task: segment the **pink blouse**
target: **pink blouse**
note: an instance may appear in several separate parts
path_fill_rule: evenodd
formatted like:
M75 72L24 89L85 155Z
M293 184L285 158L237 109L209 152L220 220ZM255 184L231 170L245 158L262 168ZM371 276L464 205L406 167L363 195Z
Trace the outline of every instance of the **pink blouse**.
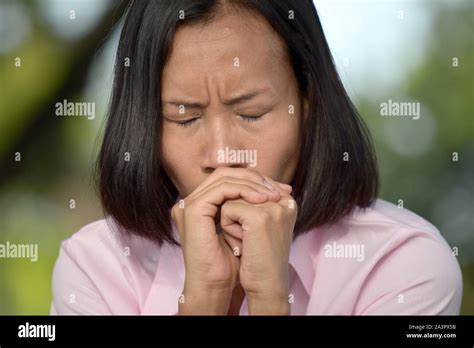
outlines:
M318 228L296 238L291 246L289 263L291 315L310 314L362 315L373 314L413 315L426 314L459 314L462 295L462 277L459 265L449 246L434 226L414 213L379 199L374 206L365 210L358 208L330 227ZM51 314L119 314L172 315L177 314L179 297L183 288L185 270L181 248L165 244L161 248L154 243L140 237L125 237L115 232L112 221L103 219L87 225L62 243L52 276L53 294ZM248 315L247 302L245 298L240 310L240 315Z

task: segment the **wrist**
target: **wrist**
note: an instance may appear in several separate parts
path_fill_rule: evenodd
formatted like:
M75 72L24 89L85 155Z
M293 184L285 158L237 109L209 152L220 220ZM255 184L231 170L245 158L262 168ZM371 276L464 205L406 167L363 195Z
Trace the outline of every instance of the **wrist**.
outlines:
M219 289L211 287L191 287L185 285L178 305L179 311L179 315L227 315L230 304L232 293L232 289Z
M290 306L288 294L288 290L283 292L273 292L268 294L258 293L248 295L248 309L250 315L290 315Z

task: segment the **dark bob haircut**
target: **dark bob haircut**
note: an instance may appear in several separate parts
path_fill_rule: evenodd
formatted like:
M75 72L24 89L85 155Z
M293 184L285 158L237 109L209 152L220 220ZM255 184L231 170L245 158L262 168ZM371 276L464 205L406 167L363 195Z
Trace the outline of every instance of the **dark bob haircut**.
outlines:
M96 167L97 186L104 212L115 220L120 229L128 233L148 238L161 244L167 242L178 245L172 233L170 212L178 197L178 192L163 168L160 154L161 130L161 75L169 54L174 33L180 25L210 21L218 12L222 1L210 0L155 0L151 1L133 1L128 6L117 52L113 88L103 140ZM357 206L363 208L374 204L378 189L378 172L374 148L368 131L347 94L339 78L314 5L311 0L228 0L235 8L251 10L265 18L286 44L286 49L301 91L308 100L308 112L303 129L300 157L292 184L294 197L298 205L298 214L294 234L296 236L313 228L333 223L350 212Z

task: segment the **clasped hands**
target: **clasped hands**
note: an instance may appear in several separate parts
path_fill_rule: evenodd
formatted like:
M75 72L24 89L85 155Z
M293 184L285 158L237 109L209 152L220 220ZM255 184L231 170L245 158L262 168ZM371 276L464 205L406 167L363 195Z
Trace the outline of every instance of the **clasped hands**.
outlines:
M172 217L177 227L184 258L185 270L185 279L182 298L179 302L179 314L206 314L227 315L234 288L240 283L246 294L248 300L249 314L289 314L289 289L288 280L289 254L297 212L296 202L290 194L292 190L291 186L274 181L268 177L248 169L222 167L217 169L190 194L172 208Z

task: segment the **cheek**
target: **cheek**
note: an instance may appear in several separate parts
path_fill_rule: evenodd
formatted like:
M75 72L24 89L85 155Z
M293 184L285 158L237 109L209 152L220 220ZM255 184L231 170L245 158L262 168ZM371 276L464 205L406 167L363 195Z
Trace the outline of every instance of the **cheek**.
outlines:
M168 133L170 132L164 129L162 133L161 142L161 156L163 165L168 172L175 167L177 163L176 158L178 158L179 152L179 147L177 147L177 139Z
M185 196L189 193L191 187L193 187L196 176L191 170L193 167L192 163L196 160L196 154L192 153L193 146L187 143L187 138L180 137L165 128L162 134L162 147L161 156L165 170L172 181L177 188L181 195Z
M263 172L268 174L276 180L289 183L293 176L295 168L297 164L300 139L300 133L298 123L296 116L290 116L286 115L281 118L281 121L275 122L275 126L271 127L263 134L257 151L258 159L258 168Z

